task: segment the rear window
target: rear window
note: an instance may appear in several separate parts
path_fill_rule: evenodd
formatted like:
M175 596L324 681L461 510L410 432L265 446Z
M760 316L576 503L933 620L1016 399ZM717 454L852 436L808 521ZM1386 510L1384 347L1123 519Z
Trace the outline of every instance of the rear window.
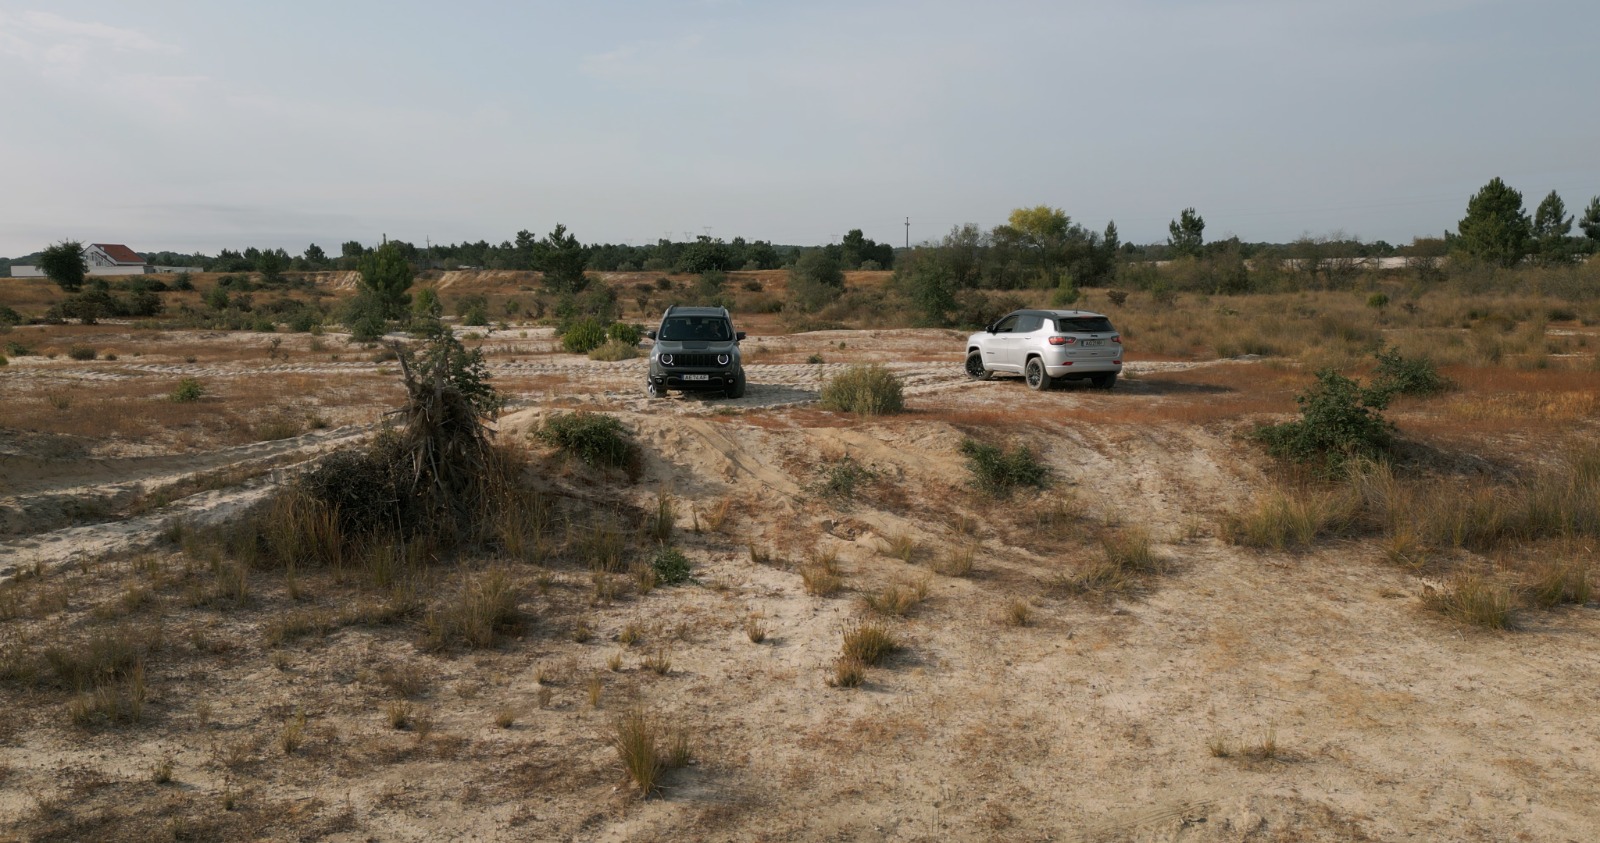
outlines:
M1076 317L1056 318L1057 330L1061 333L1110 333L1115 331L1108 318L1101 316L1094 317Z

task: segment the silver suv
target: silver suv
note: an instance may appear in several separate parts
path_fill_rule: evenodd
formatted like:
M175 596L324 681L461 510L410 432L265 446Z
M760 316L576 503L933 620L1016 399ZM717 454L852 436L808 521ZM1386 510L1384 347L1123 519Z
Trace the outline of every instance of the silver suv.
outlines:
M647 394L652 398L665 397L669 389L688 391L718 391L730 398L742 398L745 392L746 382L739 345L747 334L734 331L730 315L725 308L673 306L666 309L658 331L647 331L645 335L654 341L649 360L647 379Z
M1113 387L1122 368L1123 354L1120 336L1105 315L1084 311L1021 310L1008 314L967 339L966 375L974 379L987 379L997 372L1022 374L1028 385L1035 390L1049 389L1058 379L1088 379L1096 388L1109 389Z

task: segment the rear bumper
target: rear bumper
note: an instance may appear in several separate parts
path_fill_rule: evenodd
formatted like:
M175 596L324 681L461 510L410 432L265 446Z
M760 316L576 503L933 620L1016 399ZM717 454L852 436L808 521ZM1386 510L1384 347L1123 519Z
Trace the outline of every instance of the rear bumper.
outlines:
M1114 360L1087 360L1083 361L1074 361L1069 365L1045 365L1046 374L1053 378L1084 376L1109 373L1119 373L1122 369L1122 363Z

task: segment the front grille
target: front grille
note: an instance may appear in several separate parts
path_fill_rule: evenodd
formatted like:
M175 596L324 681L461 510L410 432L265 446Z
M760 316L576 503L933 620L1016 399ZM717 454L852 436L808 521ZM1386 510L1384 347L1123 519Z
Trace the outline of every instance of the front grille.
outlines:
M715 368L726 364L717 364L717 354L695 353L672 353L673 361L671 368L687 368L692 367Z

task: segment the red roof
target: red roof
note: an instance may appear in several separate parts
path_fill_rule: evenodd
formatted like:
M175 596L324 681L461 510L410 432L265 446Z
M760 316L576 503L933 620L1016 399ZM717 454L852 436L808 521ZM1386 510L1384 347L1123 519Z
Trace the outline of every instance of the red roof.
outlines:
M97 244L90 244L103 251L114 261L119 264L144 264L145 259L125 245L117 244Z

